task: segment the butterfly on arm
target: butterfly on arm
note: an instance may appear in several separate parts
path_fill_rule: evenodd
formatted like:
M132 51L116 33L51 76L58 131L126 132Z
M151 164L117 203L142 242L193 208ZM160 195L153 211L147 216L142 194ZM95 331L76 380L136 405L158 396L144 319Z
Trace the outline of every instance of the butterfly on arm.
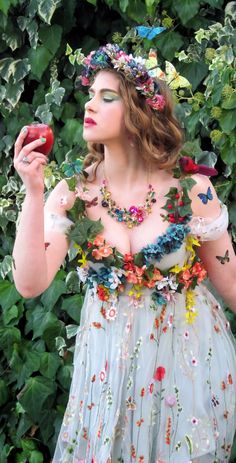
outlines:
M227 249L224 256L216 256L216 258L223 266L226 262L227 264L230 260L229 256L229 252Z
M206 194L204 193L200 193L197 195L200 199L202 202L202 203L206 205L207 203L213 199L213 195L210 187L208 187Z

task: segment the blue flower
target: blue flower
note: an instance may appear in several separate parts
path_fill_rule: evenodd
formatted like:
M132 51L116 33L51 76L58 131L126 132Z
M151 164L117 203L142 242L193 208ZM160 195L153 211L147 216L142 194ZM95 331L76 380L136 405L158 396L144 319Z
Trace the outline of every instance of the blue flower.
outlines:
M157 239L156 243L148 245L142 250L144 257L147 261L151 259L155 259L159 261L163 258L165 254L169 254L179 249L184 241L185 236L189 233L190 229L188 226L184 226L181 224L171 224L167 229L167 231Z

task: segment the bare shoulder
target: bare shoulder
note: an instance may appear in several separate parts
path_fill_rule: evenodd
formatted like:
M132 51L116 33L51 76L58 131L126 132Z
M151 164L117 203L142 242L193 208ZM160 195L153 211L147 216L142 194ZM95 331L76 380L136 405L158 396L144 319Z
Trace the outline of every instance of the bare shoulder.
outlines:
M220 213L221 207L220 202L214 187L212 183L208 177L200 174L196 174L191 176L191 177L196 183L189 192L189 196L192 202L191 205L194 216L209 217L216 218Z
M45 209L49 210L62 215L65 215L66 211L70 210L73 207L76 197L74 192L70 190L67 181L63 179L57 184L50 194L47 200L45 205Z

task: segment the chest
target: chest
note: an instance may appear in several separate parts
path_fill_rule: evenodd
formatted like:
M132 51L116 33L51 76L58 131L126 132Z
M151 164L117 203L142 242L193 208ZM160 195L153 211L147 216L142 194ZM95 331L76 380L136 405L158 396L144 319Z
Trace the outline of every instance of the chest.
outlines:
M102 197L99 186L91 185L88 192L90 199L97 197L97 203L85 208L87 215L91 220L101 220L104 228L102 233L107 243L114 247L123 254L134 254L140 251L145 245L156 243L157 238L165 233L169 225L169 222L165 221L163 217L167 214L163 207L166 202L165 193L156 193L156 202L152 204L150 213L145 215L143 222L129 229L125 221L117 221L118 216L112 217L109 213L109 207L102 207ZM141 203L135 203L135 198L124 197L121 193L119 206L128 209L133 205L140 206L144 204L145 200Z

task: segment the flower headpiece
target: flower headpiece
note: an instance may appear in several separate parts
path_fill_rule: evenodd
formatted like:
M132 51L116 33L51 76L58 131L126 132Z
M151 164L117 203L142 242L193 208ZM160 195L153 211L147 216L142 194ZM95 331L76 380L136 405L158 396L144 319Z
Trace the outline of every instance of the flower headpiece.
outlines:
M165 97L159 93L159 86L155 79L150 75L143 58L139 57L135 57L131 54L127 55L125 51L116 44L108 44L95 51L91 51L88 56L83 58L82 63L85 69L82 74L81 79L82 85L90 85L92 76L99 70L110 68L121 72L129 79L133 82L137 91L144 95L149 106L155 110L162 111L165 106Z

